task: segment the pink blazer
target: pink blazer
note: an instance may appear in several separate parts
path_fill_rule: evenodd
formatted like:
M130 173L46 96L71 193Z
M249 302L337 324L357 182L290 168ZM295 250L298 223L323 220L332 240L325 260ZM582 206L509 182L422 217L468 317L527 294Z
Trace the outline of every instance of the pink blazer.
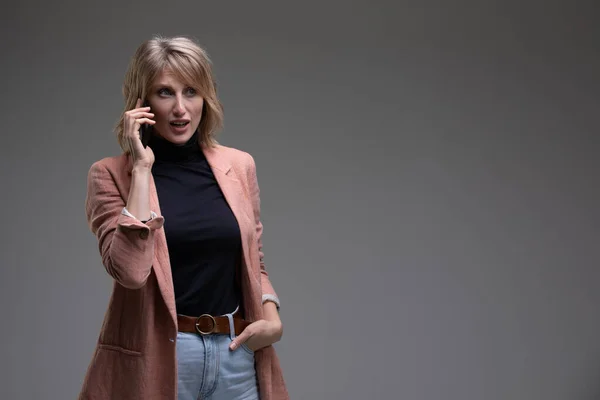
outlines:
M154 180L150 181L150 207L158 216L144 224L134 218L122 214L130 188L132 163L129 156L123 155L103 159L93 164L89 172L85 210L90 228L97 238L103 265L114 281L113 290L93 356L85 376L79 399L116 400L138 399L149 400L177 400L177 373L176 346L177 324L173 284L165 235ZM222 191L238 222L241 231L243 252L240 278L245 315L250 322L263 318L262 295L276 295L264 266L261 239L260 200L254 160L250 154L228 147L219 145L214 148L203 147L203 151ZM256 369L261 400L285 400L289 398L276 352L271 345L255 352Z

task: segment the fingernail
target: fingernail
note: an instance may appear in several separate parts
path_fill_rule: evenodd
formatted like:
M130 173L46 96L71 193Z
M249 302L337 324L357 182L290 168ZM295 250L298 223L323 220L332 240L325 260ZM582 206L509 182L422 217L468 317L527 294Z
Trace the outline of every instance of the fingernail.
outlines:
M233 350L237 349L236 348L236 343L234 342L230 345L230 349Z

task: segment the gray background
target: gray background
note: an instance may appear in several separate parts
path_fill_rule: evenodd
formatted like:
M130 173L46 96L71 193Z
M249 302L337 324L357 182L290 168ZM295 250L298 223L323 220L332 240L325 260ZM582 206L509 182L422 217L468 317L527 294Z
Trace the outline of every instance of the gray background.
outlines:
M219 141L250 152L256 158L262 195L265 251L268 268L283 304L284 338L277 346L292 399L600 399L600 248L598 107L600 103L599 5L591 1L435 1L217 2L131 2L114 6L104 2L24 2L2 7L2 57L1 236L1 356L0 399L73 399L77 395L96 340L112 285L100 262L95 239L86 226L83 208L88 167L96 160L120 152L111 130L122 108L121 86L127 63L135 48L154 33L194 35L212 56L226 113L226 128Z

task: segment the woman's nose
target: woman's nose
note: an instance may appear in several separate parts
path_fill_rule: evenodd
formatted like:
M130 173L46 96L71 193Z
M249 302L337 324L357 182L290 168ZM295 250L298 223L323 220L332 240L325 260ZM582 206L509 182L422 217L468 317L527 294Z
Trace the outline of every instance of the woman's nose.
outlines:
M176 100L173 110L173 113L177 115L181 115L185 113L185 109L184 107L183 100L181 97L177 97Z

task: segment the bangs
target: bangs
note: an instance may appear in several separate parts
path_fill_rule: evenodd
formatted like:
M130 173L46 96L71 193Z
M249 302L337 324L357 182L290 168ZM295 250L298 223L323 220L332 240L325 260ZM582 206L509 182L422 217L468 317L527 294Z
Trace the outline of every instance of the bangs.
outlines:
M166 58L162 69L172 74L179 80L185 84L190 86L197 90L204 92L206 91L206 72L202 66L185 55L178 52L171 52Z

